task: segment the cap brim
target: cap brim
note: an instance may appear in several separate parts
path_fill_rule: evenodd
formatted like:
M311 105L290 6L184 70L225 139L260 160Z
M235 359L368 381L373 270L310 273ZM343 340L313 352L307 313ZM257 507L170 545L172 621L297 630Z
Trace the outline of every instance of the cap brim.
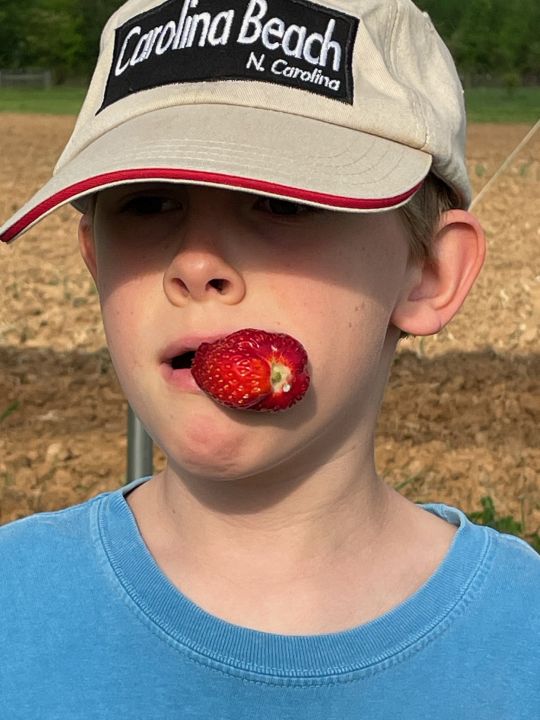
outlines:
M81 207L81 198L107 187L150 180L218 186L288 199L340 211L379 211L399 207L412 197L430 170L432 159L427 153L369 134L296 115L256 108L215 104L168 107L138 116L113 128L89 144L59 168L53 178L0 229L0 239L5 242L12 241L58 207L68 203Z

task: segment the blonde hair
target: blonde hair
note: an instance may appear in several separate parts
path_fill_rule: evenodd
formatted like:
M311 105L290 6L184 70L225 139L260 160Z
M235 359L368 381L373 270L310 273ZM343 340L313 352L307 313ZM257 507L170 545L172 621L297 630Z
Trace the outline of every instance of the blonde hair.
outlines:
M409 202L398 210L402 219L409 237L410 249L410 260L415 261L432 260L432 241L437 231L438 224L443 213L460 206L456 193L433 174L429 174L421 187Z

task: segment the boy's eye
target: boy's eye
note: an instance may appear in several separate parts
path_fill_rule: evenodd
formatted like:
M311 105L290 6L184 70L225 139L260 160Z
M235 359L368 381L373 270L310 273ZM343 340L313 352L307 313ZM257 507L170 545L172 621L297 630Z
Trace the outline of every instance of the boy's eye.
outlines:
M138 215L150 215L159 214L176 210L181 209L182 206L180 201L164 196L154 195L138 195L127 200L122 206L122 212L132 213Z
M292 201L269 197L261 197L257 202L257 208L275 215L291 217L319 211L317 208Z

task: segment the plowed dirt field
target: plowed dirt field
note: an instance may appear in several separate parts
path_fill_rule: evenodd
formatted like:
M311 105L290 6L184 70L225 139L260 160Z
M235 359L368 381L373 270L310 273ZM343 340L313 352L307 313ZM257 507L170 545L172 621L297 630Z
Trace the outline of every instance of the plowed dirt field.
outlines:
M499 512L523 521L528 535L540 528L539 447L540 292L539 246L540 240L540 132L522 151L474 209L486 228L489 242L488 259L480 279L461 314L437 338L405 340L398 352L379 424L377 458L380 472L412 500L454 503L468 512L480 509L481 496L491 495ZM12 246L0 248L2 279L0 285L0 416L10 407L11 411L0 423L0 523L39 511L62 508L124 483L126 406L105 348L97 295L76 247L76 212L67 207L54 214ZM47 177L73 127L74 118L4 114L0 116L0 219L5 220ZM529 128L525 125L477 125L469 129L469 165L476 192L485 184ZM163 466L161 452L155 449L156 468Z

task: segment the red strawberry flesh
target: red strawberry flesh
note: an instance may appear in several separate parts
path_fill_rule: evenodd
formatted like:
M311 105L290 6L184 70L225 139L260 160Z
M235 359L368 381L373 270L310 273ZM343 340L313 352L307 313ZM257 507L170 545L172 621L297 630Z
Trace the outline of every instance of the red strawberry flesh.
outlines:
M191 368L194 379L204 392L217 402L231 408L261 411L274 411L285 410L299 401L308 389L310 380L306 367L308 359L305 349L295 338L283 333L272 333L247 327L212 343L203 343L196 352Z

